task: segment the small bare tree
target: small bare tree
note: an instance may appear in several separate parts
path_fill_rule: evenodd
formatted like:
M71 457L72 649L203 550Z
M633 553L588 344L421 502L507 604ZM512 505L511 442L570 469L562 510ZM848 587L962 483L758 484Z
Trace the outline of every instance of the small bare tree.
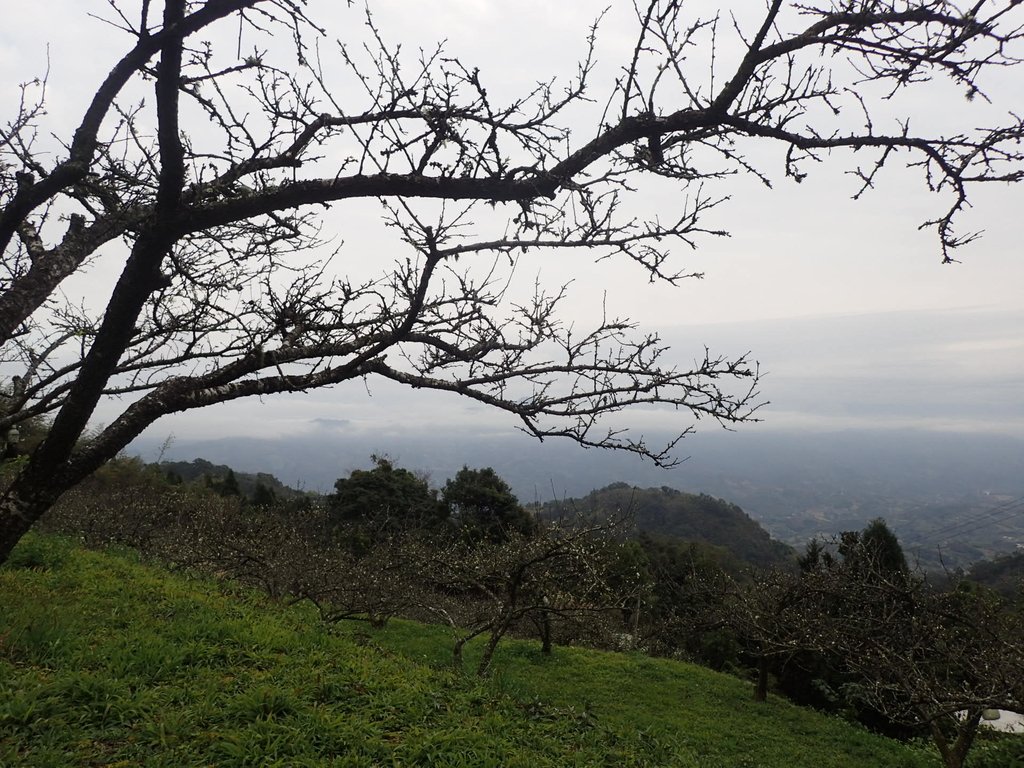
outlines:
M245 506L238 497L224 498L201 486L168 485L164 478L134 459L111 462L62 497L40 521L45 530L76 536L89 545L126 544L175 568L195 569L262 590L274 598L291 602L308 601L316 607L324 621L360 620L380 627L391 617L428 603L422 571L433 555L434 538L406 524L401 530L382 519L361 525L337 523L321 505L298 509L285 505Z
M617 538L625 528L624 520L589 521L581 518L569 518L555 522L541 522L531 534L512 529L500 540L471 541L461 538L434 545L434 554L424 572L435 595L428 609L453 629L453 663L462 668L464 647L473 639L485 634L487 638L476 672L482 677L489 673L495 651L503 637L525 619L536 619L545 648L549 651L551 618L589 617L596 622L604 613L617 612L626 599L621 584L614 586L611 575L619 545Z
M753 584L740 584L729 579L722 595L723 599L715 611L725 624L734 629L758 664L754 695L755 701L767 701L770 666L773 659L784 661L808 650L821 651L818 642L822 619L818 614L820 604L806 580L791 570L775 569L760 574Z
M900 99L909 86L948 81L979 102L984 71L1016 64L1023 9L1015 2L955 4L946 0L771 0L756 14L701 17L683 0L651 0L635 4L638 32L618 78L603 91L593 82L596 27L584 34L582 61L574 75L500 103L477 68L430 48L410 58L387 42L370 17L347 26L333 57L304 0L111 0L107 20L121 28L127 42L72 132L52 146L42 81L24 84L21 101L0 129L0 360L23 377L0 416L0 434L31 417L52 417L50 431L0 499L0 561L56 498L164 415L250 396L300 391L372 377L454 393L515 415L530 434L631 451L671 464L671 446L650 445L605 418L624 409L652 405L732 423L749 420L757 403L755 365L706 353L683 369L667 364L660 339L614 317L583 330L558 318L564 289L540 287L527 298L506 293L509 272L523 252L574 248L632 261L653 279L675 282L686 276L671 260L672 245L692 246L703 236L722 234L704 216L729 196L716 187L739 172L801 180L824 155L857 154L853 169L868 190L892 161L904 158L944 200L933 220L944 261L974 236L954 229L972 186L1022 180L1022 119L1012 115L991 128L918 133L910 128L914 101ZM393 257L358 255L380 267L376 278L328 259L323 210L372 200L396 236ZM68 279L101 261L118 270L102 308L65 299ZM649 176L676 182L671 213L630 214L629 196ZM99 403L123 395L129 404L87 443L78 442ZM752 159L748 148L765 143L781 146L785 157L776 173ZM602 119L581 128L578 108L596 100L607 104ZM240 28L237 44L214 46L208 41ZM837 117L842 109L861 116L856 126ZM283 38L294 42L290 57L279 54Z

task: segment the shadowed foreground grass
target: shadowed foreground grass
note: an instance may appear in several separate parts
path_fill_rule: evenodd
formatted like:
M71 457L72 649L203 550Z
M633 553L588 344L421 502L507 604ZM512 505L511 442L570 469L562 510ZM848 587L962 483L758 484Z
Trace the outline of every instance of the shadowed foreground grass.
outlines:
M134 555L85 551L58 539L29 536L0 571L0 766L530 766L678 766L688 768L931 768L939 763L923 752L776 699L760 706L751 701L750 687L735 679L684 663L568 648L544 658L533 643L510 641L499 648L494 678L483 682L449 669L450 638L444 629L399 621L369 635L365 627L324 627L303 607L283 608L260 595L228 584L176 574L138 562Z

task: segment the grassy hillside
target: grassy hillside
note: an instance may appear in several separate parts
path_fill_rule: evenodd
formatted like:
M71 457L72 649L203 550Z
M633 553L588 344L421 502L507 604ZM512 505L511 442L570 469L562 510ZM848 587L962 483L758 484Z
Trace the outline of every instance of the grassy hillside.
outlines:
M443 629L398 621L373 633L361 625L324 627L303 607L286 608L228 584L173 574L126 554L88 552L56 539L28 537L0 573L0 765L5 766L531 766L677 766L690 768L921 767L937 765L924 753L774 699L761 706L750 701L750 687L738 680L683 663L577 649L557 649L552 657L542 657L532 642L510 642L499 649L495 677L481 682L448 668L448 636Z

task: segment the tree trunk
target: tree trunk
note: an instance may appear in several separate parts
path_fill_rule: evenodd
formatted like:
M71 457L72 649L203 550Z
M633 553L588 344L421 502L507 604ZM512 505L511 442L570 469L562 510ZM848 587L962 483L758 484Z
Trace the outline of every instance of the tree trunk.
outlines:
M540 615L539 624L542 643L542 653L549 656L552 652L552 628L550 616L547 610L542 610Z
M20 539L30 528L34 521L29 508L20 503L15 499L4 499L0 506L0 564L6 561L14 547Z
M758 702L764 702L767 698L769 664L767 656L761 656L758 660L757 670L758 674L754 695L754 700Z
M463 668L463 657L462 652L465 644L469 638L457 638L453 646L453 653L452 664L456 669L461 671Z
M484 677L488 674L495 650L500 641L511 625L515 614L513 611L507 611L491 629L489 638L477 669L477 676Z
M929 723L933 738L942 758L945 768L964 768L967 756L975 738L981 717L981 710L974 712L969 712L965 715L965 719L957 724L955 741L951 744L943 731L939 722L934 720Z
M52 492L30 496L17 493L17 480L14 485L0 499L0 564L5 563L11 552L21 538L54 502L60 494Z
M139 410L130 417L121 416L120 428L112 435L110 428L94 440L82 451L72 454L79 436L71 432L63 442L51 431L29 457L26 465L0 497L0 564L6 561L17 542L46 511L67 491L114 457L160 414ZM111 514L119 514L119 510L111 510Z
M492 630L489 637L477 669L477 675L484 678L488 674L495 650L505 632L507 625L503 623Z

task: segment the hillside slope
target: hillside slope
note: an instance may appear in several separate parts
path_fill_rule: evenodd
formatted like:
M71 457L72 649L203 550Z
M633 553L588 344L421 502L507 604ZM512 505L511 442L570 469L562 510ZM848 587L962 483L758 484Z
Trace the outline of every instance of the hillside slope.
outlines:
M922 768L933 764L923 753L778 700L756 706L744 682L679 662L566 648L545 659L530 642L511 642L499 649L497 675L481 682L449 668L447 635L441 628L398 622L369 636L363 628L324 627L301 607L284 608L229 584L171 574L125 555L83 551L58 540L29 536L0 575L0 765L37 766L241 766L245 765L332 766L678 766L688 768L848 768L870 766Z

